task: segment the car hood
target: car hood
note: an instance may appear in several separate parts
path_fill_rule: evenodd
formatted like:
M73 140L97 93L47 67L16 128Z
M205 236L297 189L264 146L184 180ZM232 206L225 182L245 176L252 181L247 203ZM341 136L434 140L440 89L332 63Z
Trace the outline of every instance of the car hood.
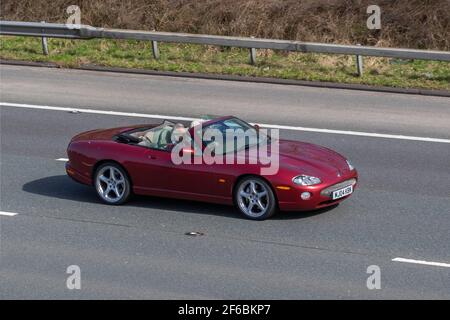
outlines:
M322 177L324 174L333 176L344 175L350 171L346 160L343 156L336 152L324 147L309 143L287 140L279 140L279 152L280 166L298 173Z

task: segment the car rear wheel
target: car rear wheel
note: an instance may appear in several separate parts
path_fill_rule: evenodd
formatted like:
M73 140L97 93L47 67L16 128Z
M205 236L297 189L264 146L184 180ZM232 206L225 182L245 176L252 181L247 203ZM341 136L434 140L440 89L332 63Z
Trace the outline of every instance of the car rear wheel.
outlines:
M120 165L113 163L105 163L98 168L95 175L95 187L98 195L100 199L104 202L108 204L117 205L121 204L127 201L129 197L131 192L130 183L128 176L124 170Z
M236 206L239 210L246 218L254 220L265 220L275 214L277 208L276 199L272 190L268 183L262 179L257 177L248 177L241 180L236 187L234 193L234 201Z

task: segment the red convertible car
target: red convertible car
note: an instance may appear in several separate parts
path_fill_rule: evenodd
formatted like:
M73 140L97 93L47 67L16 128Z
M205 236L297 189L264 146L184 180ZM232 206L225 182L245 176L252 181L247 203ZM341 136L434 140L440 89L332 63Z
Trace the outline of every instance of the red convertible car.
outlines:
M277 210L294 211L314 210L336 204L347 198L353 193L358 178L357 171L345 157L325 147L303 142L279 139L261 133L257 139L240 147L236 146L213 156L235 160L245 151L244 158L248 159L251 150L257 150L262 143L277 146L276 151L270 151L272 157L278 161L278 170L271 174L262 174L262 167L268 167L258 162L237 162L207 163L203 161L187 163L173 163L173 150L182 142L172 139L176 130L194 134L199 127L203 131L211 128L223 132L237 129L263 131L257 125L253 126L235 117L229 116L203 121L200 126L198 121L190 124L173 123L167 120L158 125L138 125L127 127L94 130L79 134L72 139L67 150L69 160L66 164L66 172L74 180L81 183L94 186L100 199L107 204L117 205L126 202L132 194L160 196L233 205L246 217L254 220L263 220L272 216ZM180 154L194 160L198 157L193 148L182 148ZM202 138L195 146L205 151L211 141Z

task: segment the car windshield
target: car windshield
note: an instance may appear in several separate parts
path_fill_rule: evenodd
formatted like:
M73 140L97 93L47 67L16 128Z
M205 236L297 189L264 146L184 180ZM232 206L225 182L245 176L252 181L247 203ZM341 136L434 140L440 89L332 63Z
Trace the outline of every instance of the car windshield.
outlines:
M246 149L264 143L269 143L271 138L267 135L257 131L254 127L242 120L235 118L231 118L219 121L202 128L202 138L204 146L209 146L212 142L214 145L214 150L216 154L222 154L231 153ZM219 135L220 142L217 140ZM198 135L201 132L197 131Z

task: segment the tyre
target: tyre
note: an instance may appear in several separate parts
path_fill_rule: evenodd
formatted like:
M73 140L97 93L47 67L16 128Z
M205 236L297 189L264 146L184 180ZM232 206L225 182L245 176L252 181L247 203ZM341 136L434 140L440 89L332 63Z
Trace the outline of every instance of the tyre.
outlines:
M238 209L246 218L254 220L264 220L272 216L277 212L277 206L276 199L271 187L265 180L255 176L247 177L239 181L235 188L233 197L235 204Z
M95 176L95 186L97 193L99 197L104 203L113 205L117 205L122 204L126 202L130 196L131 192L131 185L130 180L127 174L123 168L119 165L115 163L105 163L100 166L96 171Z

